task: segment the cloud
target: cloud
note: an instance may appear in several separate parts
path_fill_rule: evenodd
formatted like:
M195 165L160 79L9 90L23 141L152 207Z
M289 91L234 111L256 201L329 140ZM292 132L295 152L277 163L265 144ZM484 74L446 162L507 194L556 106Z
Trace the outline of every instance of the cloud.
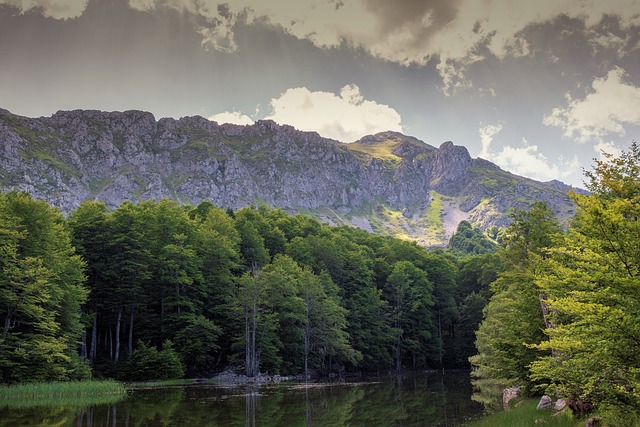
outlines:
M402 132L401 117L394 109L386 105L364 99L358 86L351 84L343 87L338 94L320 91L312 92L304 87L293 88L289 89L278 98L271 100L271 113L267 118L283 124L289 124L299 129L309 131L315 131L323 136L346 142L352 142L366 135L389 130Z
M627 76L623 69L616 67L604 77L595 79L592 84L592 92L586 95L584 99L573 99L567 94L568 107L555 107L550 114L544 117L543 123L548 126L555 126L561 128L565 137L574 138L579 142L585 142L591 140L600 141L607 135L611 134L624 135L625 131L624 124L640 125L640 88L626 83L622 80Z
M59 19L63 20L77 18L85 11L87 4L87 0L4 0L0 0L0 4L7 4L15 7L19 9L22 14L33 9L38 10L44 16L48 18Z
M238 22L247 22L247 17L251 10L248 6L243 6L243 1L233 3L242 5L232 8L228 3L224 3L217 0L187 0L183 1L169 0L129 0L129 6L135 10L150 12L157 9L166 8L196 16L202 18L196 30L202 37L202 46L206 49L212 48L217 51L228 53L234 53L238 48L235 38L235 28Z
M236 0L221 4L221 0L128 0L132 8L149 11L159 8L169 8L201 17L198 31L202 36L203 46L226 52L234 52L238 47L234 38L238 23L270 25L296 38L309 41L319 48L333 48L345 45L361 48L378 58L405 65L424 65L435 57L443 82L442 90L449 95L473 86L465 76L467 66L490 55L500 58L531 55L534 51L526 38L526 29L532 25L551 22L561 16L582 20L585 25L585 36L593 38L592 45L620 50L623 39L608 32L602 33L596 30L604 17L618 16L620 29L640 24L640 14L630 12L638 9L640 0L542 0L538 1L522 0L399 0L391 2L387 0L297 0L293 2L282 2L259 0Z
M622 150L618 147L612 142L599 142L594 146L594 150L598 153L600 160L608 160L604 155L604 153L613 155L615 158L619 158L622 154Z
M218 113L209 117L208 119L220 123L230 123L240 125L249 125L254 123L253 119L248 116L238 112L233 111L233 112L226 111L224 112Z
M515 147L508 145L502 147L500 151L495 152L491 150L491 145L495 136L503 129L502 124L482 126L479 130L479 134L482 146L482 151L479 156L496 164L502 168L518 175L525 176L536 180L547 181L553 179L559 179L570 176L580 169L580 164L576 156L569 160L559 157L555 163L550 162L548 158L540 152L538 145L530 145L525 138L522 139L523 147Z
M528 145L524 139L525 147L519 147L505 146L499 153L492 155L490 160L504 169L508 170L516 174L539 180L545 181L553 179L560 179L570 176L581 167L579 162L575 156L569 160L558 158L556 163L550 163L549 159L540 152L537 145Z
M494 137L502 130L503 127L500 123L495 125L487 125L480 128L479 132L482 148L480 155L481 158L486 158L490 157L489 149Z

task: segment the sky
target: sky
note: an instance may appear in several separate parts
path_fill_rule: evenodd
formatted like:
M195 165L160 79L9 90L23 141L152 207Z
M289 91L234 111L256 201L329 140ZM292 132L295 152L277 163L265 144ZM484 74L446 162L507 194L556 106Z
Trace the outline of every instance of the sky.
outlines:
M584 174L604 152L617 155L640 136L640 0L227 0L0 0L0 107L27 117L49 116L59 110L90 109L110 111L147 110L159 118L199 115L221 123L249 124L266 118L348 143L370 134L390 130L414 136L436 147L447 140L466 147L472 156L484 158L511 172L542 181L555 179L584 188Z

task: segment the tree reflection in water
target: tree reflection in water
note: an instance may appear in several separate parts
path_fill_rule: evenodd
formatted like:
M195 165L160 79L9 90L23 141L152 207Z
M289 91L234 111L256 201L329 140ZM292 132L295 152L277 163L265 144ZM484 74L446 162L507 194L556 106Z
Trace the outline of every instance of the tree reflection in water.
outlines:
M124 400L114 404L74 407L0 408L0 427L21 425L98 426L122 426L129 427L167 425L212 427L217 426L260 427L281 426L349 426L356 425L451 426L462 425L471 418L480 417L483 409L481 405L471 400L471 387L467 373L426 374L402 375L402 377L388 376L356 382L306 383L289 383L274 385L248 385L234 388L210 385L203 385L132 391Z

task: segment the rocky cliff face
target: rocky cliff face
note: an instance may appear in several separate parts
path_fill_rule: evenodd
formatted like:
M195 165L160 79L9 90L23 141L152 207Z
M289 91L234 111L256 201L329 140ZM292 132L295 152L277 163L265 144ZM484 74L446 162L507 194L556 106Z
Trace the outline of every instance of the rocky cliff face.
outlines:
M573 207L567 193L568 187L560 182L542 183L513 175L482 159L472 159L465 148L446 141L438 149L414 138L391 132L368 136L352 144L345 144L270 121L261 121L249 126L215 123L200 117L154 119L152 114L140 111L110 112L80 110L59 112L48 118L25 118L0 109L0 190L16 189L27 191L69 212L85 200L101 200L113 208L126 200L173 198L183 203L195 204L208 199L220 206L235 209L252 204L264 203L293 212L309 213L329 223L347 223L385 234L405 236L426 245L443 244L461 219L467 219L483 227L507 224L506 212L511 208L525 208L536 200L545 199L562 219L571 214Z

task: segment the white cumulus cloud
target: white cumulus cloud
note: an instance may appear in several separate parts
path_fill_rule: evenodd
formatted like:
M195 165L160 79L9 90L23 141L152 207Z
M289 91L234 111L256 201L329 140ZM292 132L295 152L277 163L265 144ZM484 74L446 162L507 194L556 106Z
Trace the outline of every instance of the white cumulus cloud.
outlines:
M489 149L495 135L497 135L502 129L504 127L500 124L496 124L494 125L487 125L480 128L479 132L482 148L480 155L480 157L487 159L490 156Z
M554 179L561 179L570 176L580 169L581 166L575 155L572 159L566 159L559 157L556 162L552 162L540 151L538 145L531 145L524 137L522 140L522 147L517 147L506 145L497 150L492 150L491 147L494 138L502 129L502 124L482 126L479 130L479 135L482 146L482 150L480 156L515 174L542 181L546 181Z
M582 99L573 99L567 94L568 107L555 107L550 114L544 117L544 125L560 127L567 138L574 138L579 142L585 142L591 140L599 142L608 134L624 135L625 131L624 124L640 125L640 88L624 82L626 72L617 66L604 77L595 79L592 85L592 91Z
M230 112L226 111L224 112L218 113L209 117L208 119L220 123L228 123L240 125L249 125L254 123L253 119L246 115L239 112L234 111Z
M605 160L608 158L603 154L608 154L612 155L617 158L618 158L622 155L622 151L615 143L611 142L599 142L594 146L594 150L599 154L599 160Z
M352 142L366 135L389 130L402 132L402 127L400 114L389 106L365 99L356 85L351 84L343 87L338 94L321 91L313 92L304 87L293 88L289 89L278 98L271 100L271 112L267 118L283 124L289 124L301 130L318 132L322 136L345 142Z

